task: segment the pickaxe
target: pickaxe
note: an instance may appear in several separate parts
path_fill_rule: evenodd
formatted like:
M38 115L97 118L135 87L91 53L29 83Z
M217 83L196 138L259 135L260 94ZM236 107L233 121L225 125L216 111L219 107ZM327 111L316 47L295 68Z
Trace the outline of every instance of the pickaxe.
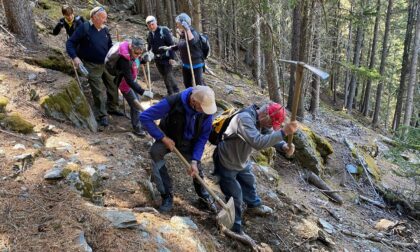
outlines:
M280 62L283 62L291 64L296 65L296 74L295 87L292 106L292 110L291 121L295 121L299 102L301 88L302 84L303 74L303 69L305 68L309 70L313 73L320 77L323 81L329 78L329 74L315 67L309 65L303 62L287 60L280 59ZM289 147L291 146L293 139L293 134L288 137L288 143Z

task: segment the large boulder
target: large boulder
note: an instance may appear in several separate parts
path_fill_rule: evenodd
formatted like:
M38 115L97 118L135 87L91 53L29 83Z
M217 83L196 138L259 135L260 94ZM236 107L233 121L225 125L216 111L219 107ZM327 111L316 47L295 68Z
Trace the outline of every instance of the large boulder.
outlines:
M98 126L93 113L84 95L81 91L76 81L73 79L66 85L65 85L60 89L56 90L52 93L41 98L40 104L44 109L46 114L60 121L69 120L77 127L88 128L92 131L96 132Z
M295 145L295 152L294 156L304 168L306 168L317 174L319 174L323 171L326 160L328 156L333 153L332 145L324 138L318 135L305 125L300 124L299 129L294 136L293 141Z
M62 72L67 74L72 75L74 74L74 70L72 65L64 54L64 53L57 49L53 48L49 48L49 49L48 53L44 55L40 55L38 54L32 57L25 58L25 62L32 65L37 65L43 68L50 69Z

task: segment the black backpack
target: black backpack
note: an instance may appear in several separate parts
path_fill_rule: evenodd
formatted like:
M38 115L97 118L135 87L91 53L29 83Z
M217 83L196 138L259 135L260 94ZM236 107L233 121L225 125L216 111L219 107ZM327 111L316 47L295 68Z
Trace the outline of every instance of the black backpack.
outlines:
M209 40L208 35L201 33L199 33L200 41L201 51L202 49L203 54L203 58L206 59L210 54L211 49Z
M212 128L208 139L210 143L214 145L218 145L221 141L225 140L224 137L224 133L229 125L233 117L237 114L245 110L243 109L231 108L224 111L212 121Z

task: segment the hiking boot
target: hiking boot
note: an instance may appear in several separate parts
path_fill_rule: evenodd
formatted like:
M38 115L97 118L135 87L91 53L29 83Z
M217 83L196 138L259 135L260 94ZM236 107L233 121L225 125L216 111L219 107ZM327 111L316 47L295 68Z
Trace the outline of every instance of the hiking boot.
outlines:
M110 126L109 125L108 117L106 116L102 116L99 120L98 122L100 126L106 127Z
M125 116L125 115L121 110L115 109L113 110L108 110L108 114L114 115L117 116Z
M242 229L241 224L234 223L231 229L231 231L232 231L237 234L239 235L243 235L245 234Z
M146 132L142 129L141 128L140 126L139 128L135 128L133 131L134 134L140 137L144 137L146 136Z
M209 210L213 213L217 213L218 210L214 202L214 200L213 200L209 197L205 198L200 198L200 202Z
M162 212L168 212L172 210L173 206L173 196L170 194L166 194L168 195L162 195L162 203L160 207L159 206L159 211Z
M273 209L269 207L264 205L259 205L261 206L253 207L248 207L247 210L246 210L249 215L260 216L265 216L269 215L273 213Z

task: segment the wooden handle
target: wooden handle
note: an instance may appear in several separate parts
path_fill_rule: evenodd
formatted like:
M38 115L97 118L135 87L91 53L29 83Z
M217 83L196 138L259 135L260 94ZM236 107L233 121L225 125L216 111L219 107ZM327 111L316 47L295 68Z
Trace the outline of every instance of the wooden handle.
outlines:
M295 88L294 93L292 106L292 110L291 121L295 121L296 119L297 111L299 104L300 93L301 89L301 85L303 77L303 66L299 63L297 64L296 75ZM290 147L293 141L293 134L292 134L288 136L288 146Z
M228 208L226 204L221 200L219 196L217 196L214 192L207 184L199 175L200 174L195 174L194 178L198 180L203 187L205 187L205 188L218 203L219 205L223 207L223 209L228 210ZM181 160L183 164L184 162L185 167L188 169L190 168L190 164L185 158L179 151L176 147L174 147L173 151Z
M192 73L193 86L196 86L196 82L195 79L193 66L191 56L189 45L189 39L187 30L184 29L186 39L187 51L190 65L191 75Z

